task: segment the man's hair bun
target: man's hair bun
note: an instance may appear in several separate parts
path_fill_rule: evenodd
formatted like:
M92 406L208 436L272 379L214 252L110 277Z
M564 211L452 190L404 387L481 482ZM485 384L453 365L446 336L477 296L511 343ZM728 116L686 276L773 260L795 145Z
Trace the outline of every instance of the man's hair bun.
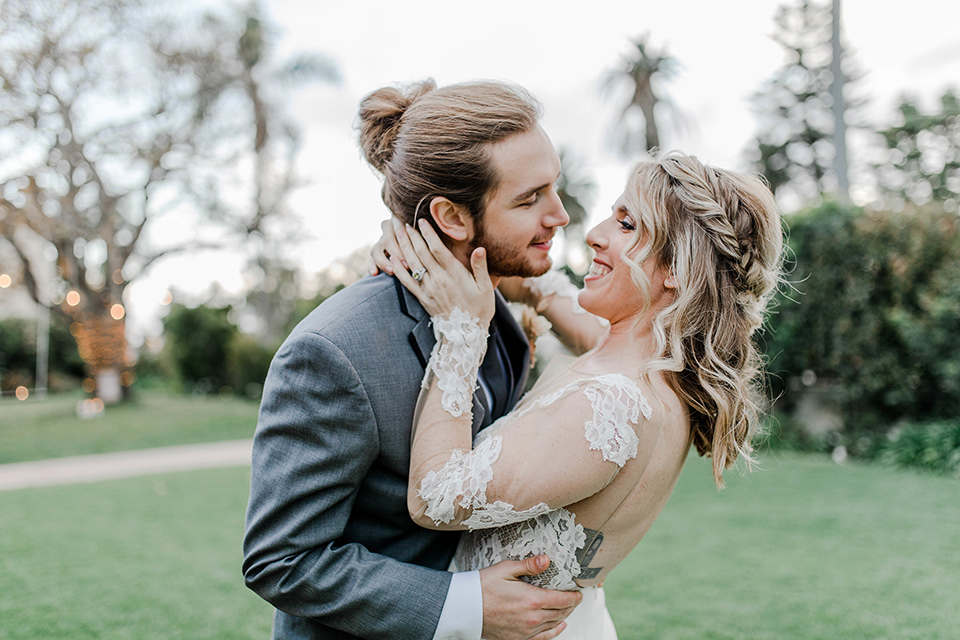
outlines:
M394 144L397 138L404 113L419 97L436 89L436 84L431 78L402 88L387 87L376 90L363 99L360 105L359 116L360 145L367 160L372 166L382 173L393 154Z

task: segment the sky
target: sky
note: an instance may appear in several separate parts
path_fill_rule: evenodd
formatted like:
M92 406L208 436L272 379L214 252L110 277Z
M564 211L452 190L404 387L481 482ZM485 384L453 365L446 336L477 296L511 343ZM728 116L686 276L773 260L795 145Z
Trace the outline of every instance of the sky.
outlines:
M544 103L543 127L557 146L574 151L599 187L590 208L590 220L599 220L619 195L629 162L617 156L607 140L608 129L621 104L599 92L602 76L629 52L631 38L644 34L682 63L679 74L663 88L680 109L685 125L680 129L665 122L661 147L693 153L706 162L729 169L746 169L743 155L757 127L748 99L784 63L784 54L772 38L777 1L771 0L674 0L670 2L595 0L589 2L494 0L467 3L431 0L400 2L341 0L265 0L264 7L275 31L278 58L302 51L320 51L336 61L344 80L337 86L317 84L292 93L288 112L301 129L300 172L309 183L290 198L291 210L304 222L305 238L287 254L308 274L324 268L379 237L379 222L390 215L380 200L379 178L363 161L356 142L355 120L359 100L376 88L433 77L439 85L481 78L504 79L525 86ZM857 84L856 94L869 98L867 116L876 123L891 122L898 96L908 91L929 105L949 86L960 87L960 4L938 0L842 0L844 40L865 76ZM160 263L129 289L129 320L144 333L159 333L160 299L169 288L199 296L215 281L227 292L241 292L243 259L226 251L175 258Z

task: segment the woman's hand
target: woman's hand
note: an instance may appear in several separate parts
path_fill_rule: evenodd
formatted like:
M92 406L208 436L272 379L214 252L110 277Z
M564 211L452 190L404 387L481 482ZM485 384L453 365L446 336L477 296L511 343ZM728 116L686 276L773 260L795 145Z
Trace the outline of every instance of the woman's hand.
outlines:
M376 276L380 271L393 276L394 271L390 256L400 255L400 251L397 236L403 232L403 225L397 218L392 217L381 222L381 228L382 234L379 240L371 247L370 254L372 262L368 269L371 276ZM401 262L404 269L409 268L401 255Z
M449 251L429 223L421 219L418 223L419 232L408 226L396 235L398 253L391 253L390 259L394 275L415 295L429 315L433 317L451 312L455 308L459 308L486 324L492 319L495 309L494 288L487 272L485 248L475 249L470 258L473 274ZM409 271L403 266L405 261Z

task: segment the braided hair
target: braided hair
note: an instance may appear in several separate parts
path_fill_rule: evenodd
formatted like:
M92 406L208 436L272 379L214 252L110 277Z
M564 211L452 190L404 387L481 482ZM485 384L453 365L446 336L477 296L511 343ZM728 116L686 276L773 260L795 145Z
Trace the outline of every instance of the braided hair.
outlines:
M638 212L640 231L622 255L643 298L649 301L649 285L640 265L652 255L660 267L672 273L677 283L676 298L652 320L656 354L644 369L644 376L660 370L688 409L692 441L699 455L712 457L715 483L723 488L722 472L741 457L751 463L751 438L762 410L761 357L752 337L762 324L769 301L781 277L783 230L771 191L759 178L711 167L691 156L674 152L657 161L641 162L631 170L625 194L629 210Z

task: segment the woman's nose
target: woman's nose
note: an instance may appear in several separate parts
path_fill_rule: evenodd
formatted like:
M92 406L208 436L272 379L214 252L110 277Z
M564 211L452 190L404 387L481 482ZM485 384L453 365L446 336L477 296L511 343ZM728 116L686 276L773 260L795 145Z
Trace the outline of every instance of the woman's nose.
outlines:
M588 231L585 237L588 246L595 249L602 248L605 244L605 236L602 231L603 223L598 224Z

